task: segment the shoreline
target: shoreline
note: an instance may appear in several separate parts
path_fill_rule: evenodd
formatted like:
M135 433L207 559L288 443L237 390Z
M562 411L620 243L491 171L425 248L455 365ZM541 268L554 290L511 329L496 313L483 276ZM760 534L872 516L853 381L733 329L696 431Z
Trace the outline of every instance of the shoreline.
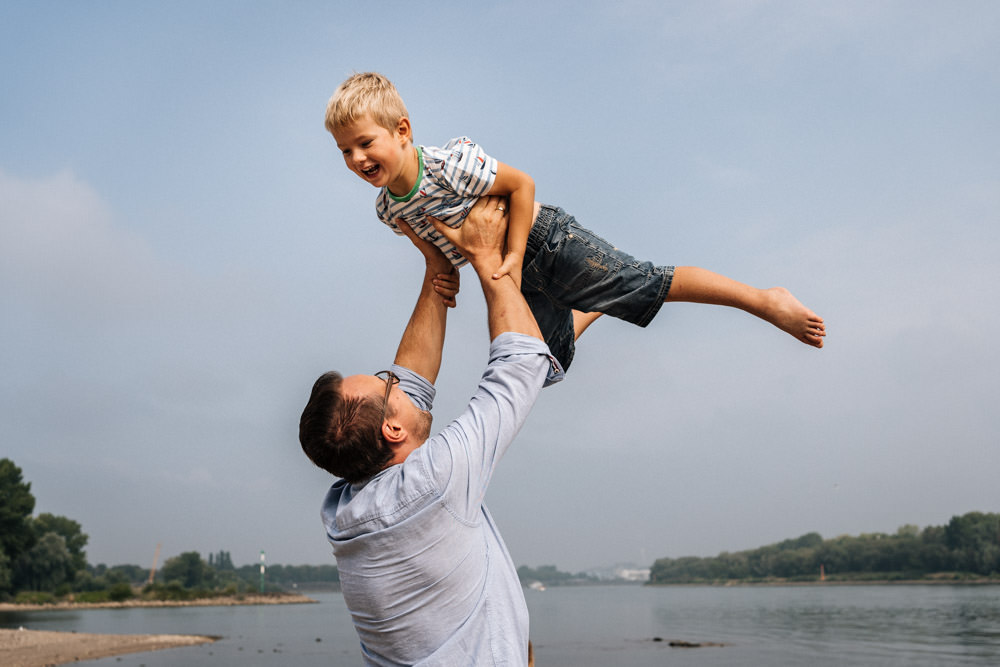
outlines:
M886 580L837 580L787 581L779 580L757 581L732 580L697 582L645 582L643 586L658 587L674 586L679 587L690 586L715 587L755 587L808 586L919 586L924 585L939 586L943 585L960 586L979 586L1000 585L1000 579L991 579L987 578L963 580L940 579Z
M187 635L116 635L28 630L22 629L0 629L0 661L6 667L47 667L81 661L95 660L127 654L155 651L186 646L193 646L217 641L218 637Z
M284 604L316 604L317 600L301 594L257 595L204 598L189 600L148 600L134 599L117 602L100 602L94 603L62 601L52 603L34 604L0 603L0 612L73 610L80 609L109 609L155 607L223 606L265 605Z

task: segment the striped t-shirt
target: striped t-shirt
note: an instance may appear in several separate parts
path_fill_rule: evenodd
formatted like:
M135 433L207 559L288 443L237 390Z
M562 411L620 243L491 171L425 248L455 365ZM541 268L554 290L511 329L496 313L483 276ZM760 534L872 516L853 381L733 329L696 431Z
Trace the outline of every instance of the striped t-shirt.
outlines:
M457 268L468 262L449 241L438 233L426 218L432 216L454 228L460 227L476 199L488 193L496 178L497 162L466 136L450 140L443 148L418 146L418 179L412 190L404 197L396 197L383 187L376 198L376 209L379 219L401 235L397 220L403 219L419 237L435 244Z

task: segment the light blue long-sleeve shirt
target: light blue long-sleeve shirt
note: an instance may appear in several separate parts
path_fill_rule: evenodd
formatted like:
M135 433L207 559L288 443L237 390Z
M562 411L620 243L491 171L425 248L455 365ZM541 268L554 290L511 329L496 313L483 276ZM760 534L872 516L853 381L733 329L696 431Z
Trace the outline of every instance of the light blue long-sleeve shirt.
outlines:
M422 665L426 666L497 665L527 665L528 615L523 593L511 557L483 501L495 467L521 427L547 377L549 383L561 379L562 371L541 340L521 334L503 333L492 342L488 367L470 404L458 418L411 453L402 464L391 466L366 482L352 485L342 480L333 485L326 496L321 513L337 562L343 593L361 642L367 665ZM402 389L419 409L430 410L435 390L427 380L405 368L394 366Z

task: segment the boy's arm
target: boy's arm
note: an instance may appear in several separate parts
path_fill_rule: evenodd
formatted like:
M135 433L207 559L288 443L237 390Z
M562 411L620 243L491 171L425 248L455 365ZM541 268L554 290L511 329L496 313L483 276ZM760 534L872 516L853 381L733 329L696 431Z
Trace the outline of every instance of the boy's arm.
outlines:
M521 282L521 271L528 238L533 221L535 194L534 182L531 176L517 169L498 161L497 166L497 175L488 195L503 195L509 198L510 213L507 237L507 251L502 264L492 277L496 279L509 274L519 289Z
M435 246L418 238L405 223L400 226L409 232L404 232L425 256L426 264L419 297L400 341L394 363L407 368L427 379L431 384L435 383L441 364L445 336L447 307L454 306L454 298L458 290L458 272Z
M433 281L434 291L438 293L447 307L454 308L457 304L456 297L459 290L459 270L443 254L439 248L432 243L419 237L409 224L400 218L397 223L399 229L424 256L428 270L433 268L437 271Z

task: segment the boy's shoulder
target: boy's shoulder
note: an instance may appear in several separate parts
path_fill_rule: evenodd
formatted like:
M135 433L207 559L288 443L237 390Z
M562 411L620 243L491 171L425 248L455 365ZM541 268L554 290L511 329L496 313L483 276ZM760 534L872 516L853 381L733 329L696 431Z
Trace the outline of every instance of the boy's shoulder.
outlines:
M466 135L449 140L443 147L430 147L422 146L424 170L431 177L437 175L450 181L454 181L455 175L460 174L460 180L465 183L486 182L491 185L497 170L497 161ZM465 192L465 188L460 186L457 192L474 196L481 196L482 192L476 191Z
M459 159L469 151L483 153L482 148L468 137L464 135L451 139L441 146L421 146L426 157L439 160L448 159Z

